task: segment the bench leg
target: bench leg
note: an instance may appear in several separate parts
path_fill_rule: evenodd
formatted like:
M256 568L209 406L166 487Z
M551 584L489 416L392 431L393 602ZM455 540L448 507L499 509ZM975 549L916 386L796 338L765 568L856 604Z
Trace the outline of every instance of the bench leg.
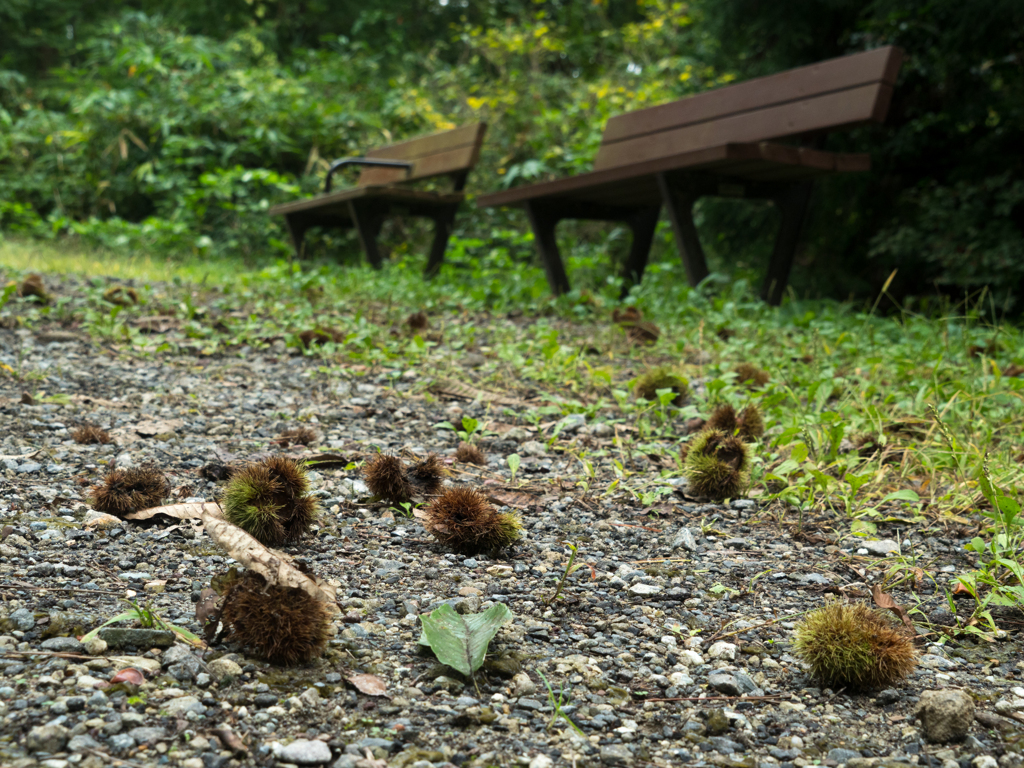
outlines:
M301 217L294 215L286 215L285 220L286 226L292 239L295 250L296 258L301 258L303 254L303 246L304 236L309 226Z
M457 206L450 207L430 217L434 220L434 235L428 260L424 275L429 278L434 276L439 272L453 227Z
M377 241L384 218L383 213L377 206L361 201L350 201L348 204L351 218L357 231L360 242L368 260L374 269L380 269L382 265L382 258L380 254Z
M691 286L696 286L709 274L704 253L693 221L692 208L698 197L693 191L678 188L664 173L658 173L657 178L663 201L668 211L682 262Z
M632 243L623 272L623 283L621 298L625 298L632 286L640 284L647 263L660 211L660 206L641 209L626 220L632 231Z
M570 291L569 281L560 256L555 236L555 229L560 217L543 210L543 203L527 202L526 209L535 238L535 241L544 265L548 281L552 291L557 296Z
M808 209L813 183L803 182L789 187L774 198L781 214L781 223L775 246L760 297L772 306L780 304L790 273L796 250Z

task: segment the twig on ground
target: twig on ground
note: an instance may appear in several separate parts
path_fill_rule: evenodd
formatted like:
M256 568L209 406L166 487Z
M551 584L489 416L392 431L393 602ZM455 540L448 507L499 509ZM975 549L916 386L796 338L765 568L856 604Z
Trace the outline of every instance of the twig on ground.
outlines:
M84 751L101 758L105 761L109 762L114 766L127 766L130 768L147 768L144 765L127 759L115 757L103 751L91 748L85 748Z
M58 652L37 650L21 651L8 650L3 653L4 656L12 655L25 656L48 656L53 657L93 660L106 657L94 656L78 654L71 652Z
M753 696L710 696L651 698L647 698L637 699L646 702L664 702L687 701L774 701L789 697L791 694L773 694L775 695Z
M804 615L815 609L808 609L808 610L782 616L766 622L737 630L727 633L716 633L710 637L710 641L714 641L722 638L736 635L775 624L781 621Z

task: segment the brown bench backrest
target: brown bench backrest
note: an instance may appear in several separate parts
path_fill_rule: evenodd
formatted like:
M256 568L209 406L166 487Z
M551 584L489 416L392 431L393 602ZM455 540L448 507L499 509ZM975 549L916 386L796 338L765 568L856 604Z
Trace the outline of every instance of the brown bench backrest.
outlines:
M480 149L487 126L482 122L467 125L441 132L370 150L365 156L371 158L410 161L414 166L407 172L403 169L364 167L356 185L383 184L420 180L445 175L457 176L471 170L478 160Z
M846 127L870 121L882 122L888 110L893 88L902 60L902 49L889 46L818 63L724 87L661 105L613 117L608 121L594 166L598 170L658 159L723 144L767 141L816 131Z

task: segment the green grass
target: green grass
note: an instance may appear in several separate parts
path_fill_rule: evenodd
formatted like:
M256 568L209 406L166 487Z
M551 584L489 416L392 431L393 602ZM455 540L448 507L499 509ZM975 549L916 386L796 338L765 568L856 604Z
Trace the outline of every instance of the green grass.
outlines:
M258 271L256 267L243 261L228 258L206 259L191 256L180 259L154 257L150 255L89 248L70 241L44 242L0 238L0 267L22 273L66 274L88 277L99 276L144 282L179 281L212 284L224 284L239 278L239 276Z

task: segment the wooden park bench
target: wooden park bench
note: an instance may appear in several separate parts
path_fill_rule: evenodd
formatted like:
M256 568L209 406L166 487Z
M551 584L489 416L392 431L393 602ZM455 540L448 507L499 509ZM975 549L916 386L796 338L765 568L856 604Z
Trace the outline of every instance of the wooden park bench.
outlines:
M377 241L383 221L390 216L407 215L431 218L434 222L434 235L426 269L428 275L434 274L441 266L457 210L464 197L463 189L469 172L477 162L486 127L486 123L475 123L450 130L374 149L364 157L341 159L332 164L326 177L324 193L312 198L277 205L270 210L271 215L284 215L297 254L301 256L304 234L312 227L355 228L364 251L371 265L378 269L383 265ZM348 166L363 166L356 186L332 191L332 178L336 172ZM452 191L441 192L415 188L413 183L444 176L451 177Z
M555 227L563 218L625 222L632 230L632 245L624 267L625 291L642 277L662 204L667 208L690 285L696 285L709 274L692 216L694 201L705 195L774 200L781 213L781 225L761 295L772 304L778 304L786 286L815 177L829 173L870 170L870 157L865 154L837 154L805 146L777 143L780 138L817 143L827 131L885 120L903 52L896 47L885 47L719 88L669 103L617 116L608 121L592 172L481 196L478 205L525 207L552 290L559 295L570 288L556 242Z

